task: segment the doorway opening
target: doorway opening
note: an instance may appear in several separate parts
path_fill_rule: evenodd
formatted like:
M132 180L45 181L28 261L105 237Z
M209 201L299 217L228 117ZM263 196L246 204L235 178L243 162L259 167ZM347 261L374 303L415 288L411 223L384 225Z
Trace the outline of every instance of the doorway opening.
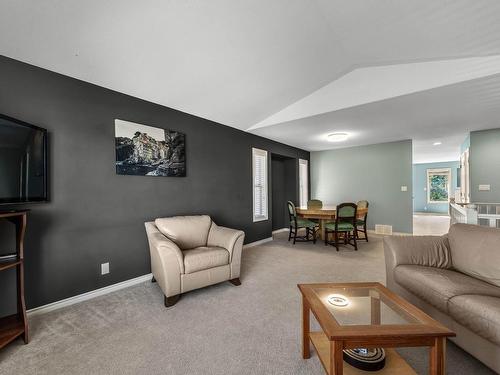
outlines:
M289 227L289 221L287 207L287 201L291 201L297 204L298 190L298 174L297 159L277 154L271 154L271 202L272 229L273 231Z
M433 139L426 141L414 141L413 148L413 174L412 178L413 188L413 235L441 235L448 232L450 224L449 212L451 203L464 201L462 197L468 195L468 166L464 165L469 154L464 155L460 145L463 135L451 136L441 139Z

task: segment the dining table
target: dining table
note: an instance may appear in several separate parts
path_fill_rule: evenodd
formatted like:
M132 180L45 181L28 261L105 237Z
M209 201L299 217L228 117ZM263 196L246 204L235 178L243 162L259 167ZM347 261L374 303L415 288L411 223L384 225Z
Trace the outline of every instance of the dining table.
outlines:
M319 221L320 229L320 237L323 241L325 238L325 223L335 221L336 215L336 205L325 205L321 207L308 207L306 206L296 207L296 212L298 217L309 219L314 219ZM357 210L357 215L358 219L364 219L365 214L368 212L368 208L361 208Z

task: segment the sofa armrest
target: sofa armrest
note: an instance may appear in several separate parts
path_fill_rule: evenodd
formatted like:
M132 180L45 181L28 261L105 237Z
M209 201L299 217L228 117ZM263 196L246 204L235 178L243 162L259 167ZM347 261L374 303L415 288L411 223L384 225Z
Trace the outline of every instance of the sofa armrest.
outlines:
M231 279L238 278L240 275L241 255L245 234L243 231L228 228L219 226L213 222L209 232L208 241L208 246L216 246L224 248L228 250L230 254L229 260L231 272Z
M184 261L182 252L176 244L161 233L153 222L147 222L145 225L150 249L151 261L151 267L153 275L167 298L181 293L181 286L180 275L184 273Z
M241 251L243 241L245 234L243 231L232 229L216 225L215 223L212 223L209 233L208 238L208 242L207 246L215 246L224 248L228 250L230 254L230 260L231 262L235 251ZM238 242L242 242L239 250L236 246ZM237 241L240 239L242 241Z
M408 265L416 265L440 268L451 268L451 257L447 235L442 236L388 236L384 237L384 250L386 267L387 285L389 288L394 281L393 276L394 268L401 264Z

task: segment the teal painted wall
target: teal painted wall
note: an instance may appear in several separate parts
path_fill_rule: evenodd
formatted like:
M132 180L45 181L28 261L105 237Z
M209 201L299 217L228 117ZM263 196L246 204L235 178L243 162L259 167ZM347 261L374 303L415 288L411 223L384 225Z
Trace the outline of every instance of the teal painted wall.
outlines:
M470 190L472 202L500 203L500 129L490 129L492 130L476 131L470 133L470 154L469 158L470 168ZM477 187L481 184L488 184L492 187L490 191L479 191Z
M316 152L311 152L311 198L320 199L326 204L336 204L344 202L354 202L364 199L369 200L368 228L373 229L375 224L393 225L393 231L398 232L412 233L412 140L403 141ZM407 186L408 191L402 193L401 186Z
M448 203L438 204L432 203L427 203L427 169L444 168L450 168L452 173L451 182L451 196L452 198L457 187L457 170L460 166L460 161L452 161L450 162L416 164L413 165L413 206L414 212L448 213Z

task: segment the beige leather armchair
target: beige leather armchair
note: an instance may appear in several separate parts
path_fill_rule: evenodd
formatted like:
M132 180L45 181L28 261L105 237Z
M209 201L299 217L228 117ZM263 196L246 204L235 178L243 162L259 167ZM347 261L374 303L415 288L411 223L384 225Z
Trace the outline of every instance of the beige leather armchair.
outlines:
M178 300L181 294L196 289L228 280L235 285L241 285L239 278L240 274L241 254L245 233L241 231L218 226L206 215L200 216L183 216L164 218L159 218L152 222L145 223L150 249L153 281L157 281L165 296L165 307L173 306Z

